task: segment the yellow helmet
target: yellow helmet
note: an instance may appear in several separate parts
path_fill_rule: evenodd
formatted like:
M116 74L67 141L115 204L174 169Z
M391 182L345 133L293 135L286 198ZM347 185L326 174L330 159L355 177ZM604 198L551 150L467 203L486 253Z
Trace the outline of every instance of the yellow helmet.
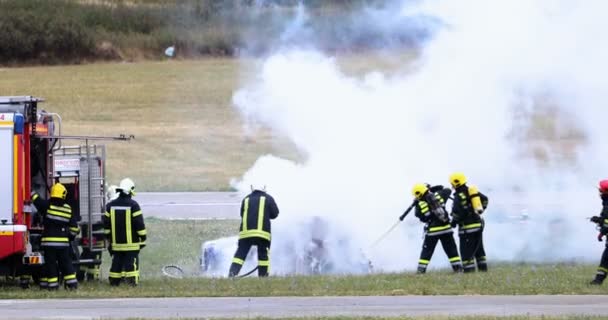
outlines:
M55 183L51 188L51 198L55 198L66 199L67 193L65 186L60 183Z
M451 184L454 188L456 188L463 185L467 183L467 180L464 174L459 172L452 174L449 179Z
M429 190L427 185L425 184L418 183L413 186L412 191L413 196L417 199L419 199Z

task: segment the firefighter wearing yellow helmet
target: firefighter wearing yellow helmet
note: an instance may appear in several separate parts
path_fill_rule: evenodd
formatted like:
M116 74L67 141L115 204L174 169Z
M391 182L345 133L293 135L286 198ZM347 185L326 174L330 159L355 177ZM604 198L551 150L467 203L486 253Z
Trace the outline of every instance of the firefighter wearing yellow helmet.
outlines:
M103 217L104 232L109 243L108 251L113 257L109 275L109 281L111 286L119 286L123 279L128 285L135 286L139 283L139 251L145 246L145 242L147 238L147 233L141 208L137 202L131 198L135 195L135 183L129 178L124 178L116 189L118 196L106 205L106 211Z
M32 193L32 200L34 205L43 218L43 225L44 229L41 240L41 245L44 251L45 262L43 275L40 280L41 287L51 290L56 290L59 286L59 268L61 271L65 287L69 289L76 289L78 285L70 251L70 243L80 231L77 222L77 218L72 212L70 205L66 203L67 191L65 187L60 183L56 183L51 187L49 200L42 199L37 193Z
M440 240L454 272L462 272L462 265L454 238L449 216L445 208L445 203L451 194L451 190L442 186L435 186L431 188L426 184L419 183L413 186L412 193L415 199L415 215L421 222L425 223L424 231L425 235L417 271L419 273L425 273L433 254L437 244Z
M452 226L459 226L460 250L463 262L464 272L474 272L476 268L480 271L488 271L485 249L483 243L483 238L484 222L481 216L488 204L488 199L485 195L478 191L477 187L467 185L467 177L462 173L458 172L453 174L449 177L450 183L454 190L454 198L451 216L453 217Z

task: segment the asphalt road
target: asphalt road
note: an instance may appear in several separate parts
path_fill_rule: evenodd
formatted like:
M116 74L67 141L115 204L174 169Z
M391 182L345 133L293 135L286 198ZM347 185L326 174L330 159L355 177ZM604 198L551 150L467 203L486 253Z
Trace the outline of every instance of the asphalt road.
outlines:
M137 194L134 199L139 203L143 211L145 217L154 217L166 219L238 219L241 199L241 197L238 193L230 192L143 192Z
M194 317L207 318L211 317L230 318L272 317L357 316L410 316L451 315L457 316L474 315L506 316L511 315L608 315L608 296L385 296L383 297L279 297L245 298L152 298L73 300L0 300L0 319L122 319L131 317L144 318L169 318Z

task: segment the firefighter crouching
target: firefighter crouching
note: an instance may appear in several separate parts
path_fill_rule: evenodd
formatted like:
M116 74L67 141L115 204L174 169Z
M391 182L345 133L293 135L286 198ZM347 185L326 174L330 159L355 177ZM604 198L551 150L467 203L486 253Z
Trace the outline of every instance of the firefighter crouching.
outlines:
M252 192L244 198L241 204L241 222L239 235L238 246L230 267L229 273L229 277L233 277L237 276L245 261L247 255L251 247L256 245L258 254L258 273L259 277L265 277L269 275L269 269L270 265L269 254L271 239L271 219L278 218L279 210L273 197L265 192L265 187L256 185L251 185Z
M599 188L600 196L602 200L602 210L599 216L595 216L591 218L591 221L597 224L599 231L598 237L597 238L599 242L603 241L603 237L608 234L608 180L602 180L599 184ZM608 242L607 240L606 247L603 252L600 263L598 267L595 279L591 281L591 285L601 285L606 278L608 273Z
M124 178L117 189L119 193L118 197L110 202L106 206L106 211L103 217L104 228L104 232L109 243L108 251L112 257L112 262L109 275L109 281L111 286L119 286L123 279L128 285L135 286L139 283L139 250L144 247L147 234L141 209L138 203L131 198L135 195L135 184L130 178Z
M79 231L76 218L72 213L71 207L66 203L67 189L60 183L55 183L51 189L50 200L42 200L38 194L33 193L32 198L34 204L36 208L42 216L44 229L41 240L41 246L44 252L45 262L44 271L40 281L41 288L47 288L50 290L56 290L59 286L59 268L61 271L65 287L69 289L76 289L78 286L76 275L71 256L71 250L70 241L74 240Z
M483 238L484 222L481 215L487 206L488 200L486 196L479 192L477 188L473 186L467 186L467 180L463 173L455 173L450 176L450 182L455 191L453 200L452 217L453 217L452 226L459 225L460 251L464 268L464 272L475 272L476 266L479 271L487 271L487 266L486 255L483 243Z
M463 267L461 261L453 235L453 231L448 214L445 208L445 203L451 194L451 190L440 186L436 186L431 189L425 184L415 184L411 192L415 198L415 215L421 222L426 223L425 228L425 235L417 271L419 273L425 273L438 242L441 241L444 250L455 272L461 272Z

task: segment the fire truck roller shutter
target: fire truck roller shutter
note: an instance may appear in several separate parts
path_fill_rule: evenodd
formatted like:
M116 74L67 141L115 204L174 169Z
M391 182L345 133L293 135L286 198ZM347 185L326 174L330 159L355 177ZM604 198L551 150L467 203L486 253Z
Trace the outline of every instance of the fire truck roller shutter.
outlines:
M0 193L0 220L6 220L8 224L12 222L14 199L14 158L15 154L14 150L15 146L14 141L14 129L13 114L1 113L0 116L0 145L2 149L0 152L0 190L3 190Z

